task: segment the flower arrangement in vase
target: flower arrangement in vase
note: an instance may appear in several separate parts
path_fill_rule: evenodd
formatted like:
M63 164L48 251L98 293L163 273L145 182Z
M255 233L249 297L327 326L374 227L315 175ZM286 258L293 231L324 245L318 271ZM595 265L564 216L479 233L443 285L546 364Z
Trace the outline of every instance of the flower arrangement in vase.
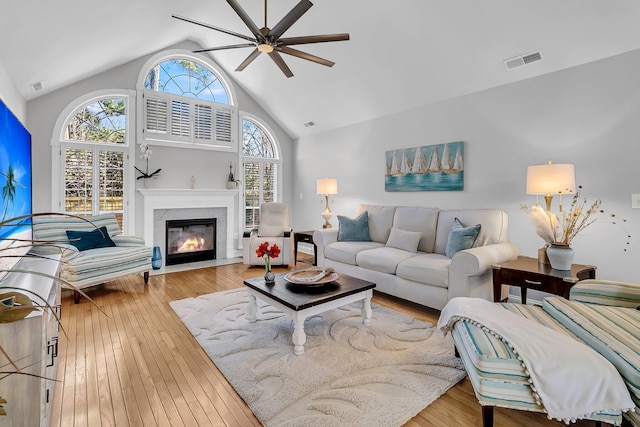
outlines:
M256 255L260 258L265 258L265 283L270 284L275 283L275 275L271 271L271 258L277 258L281 251L277 244L273 244L269 249L269 242L262 242L256 250Z
M578 190L573 196L569 209L563 212L560 219L553 213L536 204L529 211L529 218L536 228L536 233L545 241L548 255L552 268L560 270L570 270L573 259L573 250L570 246L576 236L599 219L599 215L605 214L601 207L602 201L598 199L590 203L580 195L583 186L578 186ZM616 214L610 213L611 223L618 225L615 220ZM628 240L623 251L627 251L626 245L630 245ZM626 223L626 218L621 221ZM627 239L631 237L627 233Z
M148 144L141 144L140 147L141 153L140 158L146 161L146 167L144 171L135 166L134 167L141 175L136 178L136 180L153 178L155 176L162 170L159 168L153 172L149 174L149 160L152 156L153 152Z

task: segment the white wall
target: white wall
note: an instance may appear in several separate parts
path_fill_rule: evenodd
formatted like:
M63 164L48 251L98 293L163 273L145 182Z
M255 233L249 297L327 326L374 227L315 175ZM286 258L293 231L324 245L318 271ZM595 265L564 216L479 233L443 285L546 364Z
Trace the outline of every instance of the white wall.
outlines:
M26 123L26 102L9 76L3 64L0 61L0 98L19 120L24 124Z
M315 195L316 178L325 176L338 178L339 192L332 207L334 213L353 216L357 204L362 202L392 205L415 205L444 208L502 208L510 214L510 239L518 245L522 254L535 257L537 248L543 244L520 207L522 203L533 204L536 198L525 194L526 166L552 160L556 163L575 163L577 183L584 186L583 194L591 200L599 197L607 214L574 240L575 262L596 265L598 277L639 282L640 274L637 266L640 231L640 210L630 209L631 194L640 192L640 50L597 62L408 111L298 140L296 146L294 188L294 229L314 229L322 225L320 196ZM384 192L385 150L443 143L458 140L465 141L465 184L462 192ZM611 225L610 212L628 220L624 227ZM628 251L624 252L627 232L632 235ZM557 209L557 196L553 205Z
M34 211L51 211L51 149L50 145L55 123L63 109L78 97L94 91L105 89L120 89L135 90L139 72L152 54L78 82L72 85L30 101L27 105L28 116L27 127L33 134L34 192ZM239 154L223 152L192 149L154 146L149 166L150 170L162 168L159 178L153 182L154 188L191 188L191 175L195 176L197 188L225 189L230 162L234 163L237 177ZM232 81L236 93L238 105L240 109L263 119L274 133L279 143L283 157L283 202L290 202L289 197L292 192L292 140L268 114L264 112L242 88ZM136 234L142 237L142 200L139 194L136 198ZM166 49L183 49L190 50L200 47L192 42L184 42ZM140 152L137 147L134 159L137 167L144 171L146 165L139 157ZM235 232L243 234L239 220ZM137 186L141 187L141 182L137 181Z

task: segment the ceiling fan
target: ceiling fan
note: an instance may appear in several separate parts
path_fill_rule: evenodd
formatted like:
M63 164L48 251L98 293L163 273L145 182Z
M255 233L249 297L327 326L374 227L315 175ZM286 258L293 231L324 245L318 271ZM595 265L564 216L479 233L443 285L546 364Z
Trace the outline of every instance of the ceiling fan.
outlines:
M265 22L263 28L259 28L242 8L236 0L226 0L242 20L254 36L249 36L177 15L171 17L198 25L240 38L247 40L251 43L230 45L194 50L193 52L204 52L249 47L255 47L254 51L237 67L236 71L242 71L262 53L266 53L287 77L292 77L293 73L279 54L283 53L330 67L336 63L289 47L295 45L349 40L349 33L344 33L280 38L284 33L305 13L314 5L308 0L302 0L283 18L272 29L267 27L267 0L265 0Z

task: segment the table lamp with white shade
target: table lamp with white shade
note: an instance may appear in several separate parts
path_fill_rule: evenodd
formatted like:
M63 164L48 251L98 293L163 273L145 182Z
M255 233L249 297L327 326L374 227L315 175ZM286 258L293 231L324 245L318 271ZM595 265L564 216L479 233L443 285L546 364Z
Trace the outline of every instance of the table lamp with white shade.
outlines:
M322 178L317 180L317 195L325 195L325 208L321 215L325 221L325 224L323 224L323 228L333 228L329 221L333 215L329 207L329 195L338 194L338 188L337 179L331 178Z

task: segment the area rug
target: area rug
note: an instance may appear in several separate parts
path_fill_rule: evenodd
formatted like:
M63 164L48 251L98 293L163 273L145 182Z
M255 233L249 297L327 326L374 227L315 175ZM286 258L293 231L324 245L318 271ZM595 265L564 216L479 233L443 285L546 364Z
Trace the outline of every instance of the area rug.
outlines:
M401 426L465 376L463 364L455 357L451 335L446 337L432 325L391 309L373 304L373 316L369 326L362 325L361 304L348 305L307 319L305 325L307 336L304 354L294 356L292 340L293 321L276 309L258 300L257 322L251 324L245 318L249 298L243 288L170 302L171 306L226 378L265 426Z

